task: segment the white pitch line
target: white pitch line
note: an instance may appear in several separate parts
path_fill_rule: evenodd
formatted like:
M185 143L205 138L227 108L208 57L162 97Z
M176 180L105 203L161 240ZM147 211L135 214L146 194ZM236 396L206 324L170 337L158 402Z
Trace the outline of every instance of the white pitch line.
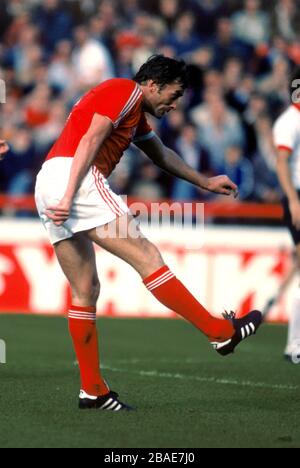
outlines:
M204 383L214 383L220 385L231 385L245 387L258 388L262 388L276 390L287 390L291 391L298 390L299 386L276 384L270 384L262 382L241 381L230 379L224 379L194 376L190 376L177 373L176 374L161 372L154 370L150 371L146 371L142 370L136 371L128 369L122 369L114 367L107 365L101 365L102 370L107 370L113 372L123 373L135 375L142 377L158 378L162 378L194 381Z

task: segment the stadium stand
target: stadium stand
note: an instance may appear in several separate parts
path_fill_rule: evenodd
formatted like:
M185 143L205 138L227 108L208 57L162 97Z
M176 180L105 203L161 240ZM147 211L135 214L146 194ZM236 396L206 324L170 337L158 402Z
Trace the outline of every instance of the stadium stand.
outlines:
M47 152L57 137L72 106L86 90L106 79L116 76L130 78L147 58L157 52L185 59L191 68L191 87L178 110L159 122L150 122L162 138L192 165L208 174L215 174L226 171L241 188L241 201L276 204L281 196L275 172L275 152L272 142L271 124L289 102L288 87L289 71L300 62L299 23L299 1L293 0L272 2L256 0L191 0L184 2L177 0L68 0L64 1L56 0L0 0L0 78L6 81L7 95L6 104L1 106L0 123L1 137L8 140L11 146L9 157L1 163L0 180L0 192L10 196L30 195L33 191L35 176L41 165ZM198 191L184 182L174 180L153 167L132 147L127 153L110 182L115 191L146 200L168 199L214 201L213 197Z

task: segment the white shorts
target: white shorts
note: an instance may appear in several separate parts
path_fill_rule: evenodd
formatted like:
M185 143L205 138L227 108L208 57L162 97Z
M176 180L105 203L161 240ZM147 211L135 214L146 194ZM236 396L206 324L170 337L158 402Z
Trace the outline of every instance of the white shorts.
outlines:
M125 202L110 189L108 182L95 166L92 166L82 183L75 197L71 211L70 218L61 226L57 226L43 213L49 206L56 204L63 198L69 179L73 158L57 157L45 162L37 177L35 193L35 198L38 212L43 224L49 235L52 244L72 237L77 233L85 231L105 225L128 213L129 209Z

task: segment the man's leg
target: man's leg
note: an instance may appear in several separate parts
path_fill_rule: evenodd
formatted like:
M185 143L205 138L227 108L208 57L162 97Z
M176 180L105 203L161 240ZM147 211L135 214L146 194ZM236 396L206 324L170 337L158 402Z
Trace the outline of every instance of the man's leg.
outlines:
M82 388L88 395L97 396L108 394L109 390L100 373L98 343L98 339L96 325L96 305L100 290L100 286L97 273L94 248L91 241L86 238L83 234L79 234L70 239L59 242L54 246L57 257L62 269L70 284L72 295L72 304L69 314L69 328L80 369Z
M288 342L286 352L287 357L294 357L292 356L294 353L296 358L300 353L300 284L295 294L292 306L291 317L289 323ZM300 242L296 247L297 258L297 262L300 270Z
M109 225L101 228L94 229L86 233L88 238L106 250L130 264L141 276L145 285L152 294L163 304L183 317L194 325L206 335L211 340L223 341L228 340L234 335L234 327L230 321L218 319L212 316L195 298L175 276L165 264L160 253L156 247L144 237L136 226L136 231L140 232L138 237L131 235L132 230L128 229L129 223L135 223L135 220L129 215L125 215ZM109 230L110 234L106 236L105 233ZM110 235L115 232L116 236Z

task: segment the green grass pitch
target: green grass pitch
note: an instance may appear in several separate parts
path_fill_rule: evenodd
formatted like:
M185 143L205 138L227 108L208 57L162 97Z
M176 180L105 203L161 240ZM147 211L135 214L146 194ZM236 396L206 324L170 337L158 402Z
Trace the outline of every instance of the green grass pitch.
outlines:
M101 334L101 351L104 375L113 389L119 392L123 400L138 407L137 413L80 412L77 408L79 378L65 319L28 316L5 316L0 316L0 338L5 340L7 345L7 365L0 365L0 447L55 447L160 448L241 447L300 447L300 366L285 363L282 358L286 335L286 327L268 325L262 328L257 336L242 344L235 355L225 359L218 356L198 331L183 321L100 319L97 324Z

